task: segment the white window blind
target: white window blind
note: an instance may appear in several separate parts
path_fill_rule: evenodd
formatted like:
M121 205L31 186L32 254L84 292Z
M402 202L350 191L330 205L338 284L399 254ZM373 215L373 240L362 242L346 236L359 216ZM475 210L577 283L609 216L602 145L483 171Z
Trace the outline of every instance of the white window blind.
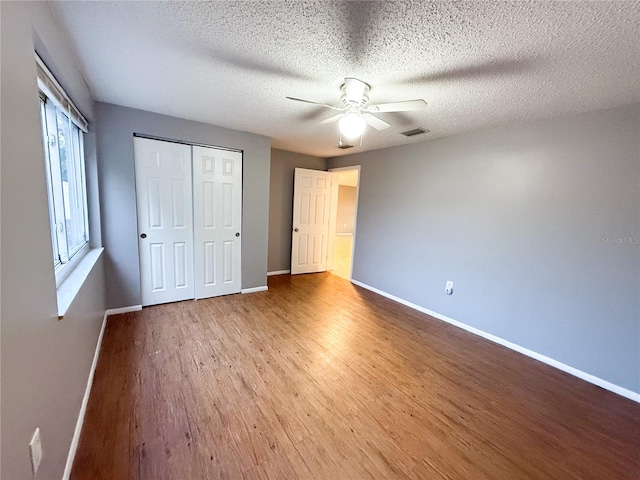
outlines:
M83 132L88 132L88 122L69 98L62 87L38 55L36 54L37 73L38 85L39 89L49 98L57 102L69 117L71 121L77 125Z

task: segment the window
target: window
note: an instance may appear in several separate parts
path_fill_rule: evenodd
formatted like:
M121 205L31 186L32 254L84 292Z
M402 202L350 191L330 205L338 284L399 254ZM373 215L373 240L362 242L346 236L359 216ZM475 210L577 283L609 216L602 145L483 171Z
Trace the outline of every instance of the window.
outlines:
M38 65L38 83L40 90L40 109L47 183L53 258L57 278L69 261L87 245L89 239L88 230L85 171L84 166L83 130L81 126L86 130L86 122L76 109L40 59L36 57Z

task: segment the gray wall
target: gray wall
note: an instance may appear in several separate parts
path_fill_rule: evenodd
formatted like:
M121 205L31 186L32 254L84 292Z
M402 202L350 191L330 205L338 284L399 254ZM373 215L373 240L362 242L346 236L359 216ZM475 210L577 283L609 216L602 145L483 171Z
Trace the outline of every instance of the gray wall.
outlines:
M267 257L270 154L270 138L222 128L206 124L105 103L97 103L97 137L98 167L101 193L102 237L106 252L107 300L109 309L141 304L134 166L133 133L156 137L242 150L243 154L243 223L242 246L242 288L266 286Z
M105 295L103 261L98 261L64 318L59 321L57 317L56 288L51 255L51 243L34 53L35 48L77 105L90 120L93 116L93 104L90 93L80 74L75 56L67 50L68 44L45 3L1 2L1 107L2 122L1 141L1 250L2 266L0 280L1 312L1 477L8 479L32 478L28 444L36 427L40 427L44 452L38 478L61 478L87 381L105 308ZM89 135L86 143L92 242L99 246L99 229L95 231L98 197L95 187L95 153L93 135Z
M361 164L360 187L353 278L364 283L547 356L635 392L640 392L640 183L640 108L638 104L522 125L482 131L329 160L329 168ZM454 295L444 295L445 280L454 280Z
M354 233L355 211L357 191L356 187L341 185L340 184L338 194L336 229L336 233L341 234L350 233Z
M319 170L326 170L326 159L275 149L271 150L271 165L269 211L268 268L269 272L289 270L291 262L291 242L292 212L294 172L295 168L303 168Z

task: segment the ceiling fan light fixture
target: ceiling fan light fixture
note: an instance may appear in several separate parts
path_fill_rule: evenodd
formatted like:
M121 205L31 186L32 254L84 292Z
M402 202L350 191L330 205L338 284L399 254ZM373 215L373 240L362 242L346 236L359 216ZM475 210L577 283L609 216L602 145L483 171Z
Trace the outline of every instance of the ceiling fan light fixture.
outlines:
M362 138L367 125L378 132L392 127L390 123L374 115L378 113L409 112L424 109L427 105L426 101L419 99L383 103L369 105L370 85L353 77L347 77L341 87L341 95L340 99L342 107L333 106L331 105L293 97L285 97L291 100L330 109L340 112L319 122L323 125L338 122L341 136L350 139L360 138L360 144L362 147Z
M342 134L343 135L348 138L356 138L362 135L366 126L366 120L357 112L350 112L340 119L339 124L339 129Z

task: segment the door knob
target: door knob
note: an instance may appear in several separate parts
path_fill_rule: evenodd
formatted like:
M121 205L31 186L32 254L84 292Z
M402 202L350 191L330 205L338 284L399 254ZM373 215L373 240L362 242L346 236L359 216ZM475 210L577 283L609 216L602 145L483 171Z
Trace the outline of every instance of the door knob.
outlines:
M145 238L148 236L144 233L143 233L139 236L144 239Z
M236 237L239 237L240 235L239 231L238 233L237 231L235 234Z
M294 228L294 232L298 232L298 228Z

